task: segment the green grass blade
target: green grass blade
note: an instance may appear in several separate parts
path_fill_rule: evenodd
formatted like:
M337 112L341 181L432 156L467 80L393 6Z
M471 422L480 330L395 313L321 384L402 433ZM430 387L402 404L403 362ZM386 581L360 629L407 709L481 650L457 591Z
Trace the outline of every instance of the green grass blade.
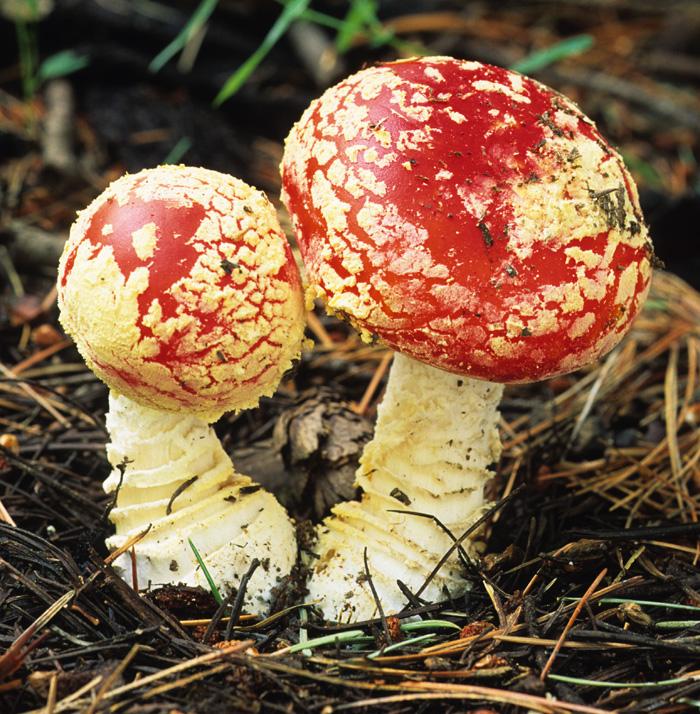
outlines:
M42 62L37 71L37 82L42 83L47 80L68 75L86 67L89 63L89 58L85 55L80 55L70 49L62 51L48 57Z
M352 0L350 7L342 22L342 26L338 32L336 39L336 50L341 54L347 52L350 48L353 40L355 36L370 28L376 21L377 4L375 0Z
M284 7L282 12L268 32L261 44L253 54L228 78L213 102L214 106L219 106L237 92L286 31L290 24L299 18L308 8L310 0L291 0Z
M328 644L333 644L352 641L365 635L362 630L347 630L297 643L291 646L285 651L290 654L307 649L310 650Z
M655 310L665 312L669 312L669 304L667 300L659 298L653 298L645 301L643 306L645 310Z
M220 604L224 601L214 581L207 568L205 563L191 538L187 539L198 563L202 570L209 585L212 594L217 603Z
M324 27L338 31L343 27L343 21L331 15L309 8L299 15L298 19L314 23ZM279 4L285 6L289 3L289 0L275 0Z
M583 686L602 687L614 689L633 688L644 688L668 686L685 683L698 679L693 676L688 676L651 682L617 682L611 681L593 680L553 674L548 674L547 678L553 680L571 684L575 684Z
M623 155L623 159L628 168L639 182L640 178L652 188L663 188L665 184L661 175L654 165L639 156L625 152Z
M203 0L183 28L173 40L153 59L149 65L150 72L157 72L180 51L182 50L190 39L207 21L218 4L218 0Z
M343 21L333 16L312 9L308 9L299 16L299 19L314 23L321 26L338 31L343 28Z
M192 142L188 136L182 136L171 149L163 160L162 164L177 164L192 146Z
M336 50L342 54L349 50L355 37L359 34L367 34L372 47L379 47L388 44L398 51L407 51L409 44L396 39L393 32L386 29L378 17L378 3L374 0L352 0L350 8L342 22L342 26L339 28L336 39ZM419 47L416 53L412 46L411 51L417 54L426 54Z
M655 623L655 627L659 629L682 629L696 627L700 624L700 620L674 620L672 621L659 621Z
M438 628L444 628L453 629L457 631L461 631L461 627L455 623L445 620L424 620L413 622L405 623L401 625L401 630L405 632L411 632L425 629Z
M35 25L22 21L16 21L15 28L19 52L20 66L24 98L27 100L33 97L36 90L37 81L36 80L37 53L36 30Z
M424 642L435 639L435 635L431 633L427 634L421 635L391 644L384 648L373 652L367 656L367 659L374 659L389 652L397 650L409 645L415 644L420 642Z
M600 604L623 604L630 603L664 608L700 612L700 607L678 603L670 603L666 602L631 598L626 598L605 597L596 601ZM561 599L567 601L579 601L581 598L566 596Z
M515 63L511 65L511 69L525 74L536 72L544 68L571 56L583 53L592 47L594 43L594 39L591 35L583 34L571 37L541 50L534 52Z
M308 613L307 609L302 607L299 611L299 620L300 624L299 635L299 645L308 642L308 631L307 627L308 623ZM312 650L306 648L302 650L302 655L308 657L312 655Z

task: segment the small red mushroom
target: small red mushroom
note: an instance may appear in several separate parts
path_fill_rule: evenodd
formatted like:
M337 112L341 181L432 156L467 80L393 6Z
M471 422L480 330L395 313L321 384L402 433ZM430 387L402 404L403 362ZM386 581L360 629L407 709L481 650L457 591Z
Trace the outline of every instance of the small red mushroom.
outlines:
M652 253L635 186L620 157L601 136L592 122L567 98L529 78L501 68L441 56L387 63L366 69L337 84L310 105L287 139L282 165L283 199L290 213L312 287L330 311L349 319L365 337L374 336L404 356L447 372L500 384L536 380L575 370L615 347L640 309L649 286ZM366 494L358 508L343 503L325 524L319 547L320 560L311 582L311 597L323 597L320 581L333 588L338 574L327 553L343 542L357 550L372 530L363 514L380 514L392 489L417 510L412 493L427 465L423 451L434 451L430 468L444 468L436 412L422 425L404 423L405 439L393 433L392 454L380 453L377 445L389 418L399 419L399 409L386 405L395 393L392 375L375 436L357 478ZM381 595L391 611L405 602L394 581L408 581L401 568L398 539L387 546L374 544L376 577L388 580ZM447 424L466 408L467 421L476 418L475 406L463 400L462 379L456 377L446 383L447 393L432 397L433 409L444 411ZM463 510L459 519L441 518L442 503L456 512L436 478L420 501L458 535L479 510ZM354 596L325 605L327 616L368 617L375 607L367 587L355 589ZM468 472L450 486L452 496L464 488L481 503L488 464L497 458L500 446L479 458L478 479ZM478 432L495 432L497 390L493 384ZM423 394L435 375L420 378L414 365L406 389ZM405 516L401 521L414 553L423 552L425 543L409 536L411 529L426 527ZM356 579L361 558L346 556L344 566ZM428 574L420 570L433 556L415 559L414 582ZM336 538L340 519L350 532ZM347 578L335 590L348 592ZM402 401L415 400L415 394L402 394Z
M222 590L235 588L255 557L268 563L251 578L246 603L255 612L265 612L271 589L280 577L288 574L295 560L293 524L272 496L235 471L209 424L226 411L256 406L261 395L271 395L301 349L304 325L304 302L297 267L271 204L263 194L235 178L202 168L164 166L125 176L113 183L82 212L73 226L59 266L58 297L62 323L90 367L112 389L107 421L112 441L107 452L115 470L104 485L108 492L118 490L116 507L110 512L118 532L107 544L115 549L150 525L149 533L135 546L139 584L171 582L205 583L187 539L192 538ZM121 568L130 578L131 564L125 556Z
M112 184L82 213L74 225L60 265L59 296L62 323L74 338L87 363L112 389L144 405L166 410L185 410L212 421L226 411L256 406L260 396L272 393L299 350L303 308L298 271L271 204L263 194L235 178L209 170L182 166L164 166L125 176Z

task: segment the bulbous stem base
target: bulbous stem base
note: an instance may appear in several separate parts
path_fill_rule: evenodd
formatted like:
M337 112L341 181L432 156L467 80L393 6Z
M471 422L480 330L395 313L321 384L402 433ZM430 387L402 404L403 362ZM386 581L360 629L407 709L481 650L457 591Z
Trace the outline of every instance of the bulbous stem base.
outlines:
M147 534L134 547L135 567L129 552L120 556L113 565L127 582L132 582L134 569L139 588L179 583L210 588L198 563L189 542L194 543L215 583L224 596L238 585L256 557L261 561L247 585L244 610L261 616L269 610L272 589L291 571L297 556L295 530L284 509L273 496L246 476L237 473L210 425L198 417L163 412L138 405L130 399L111 393L107 423L111 441L107 447L107 456L114 469L103 485L108 493L118 492L110 517L117 532L106 543L112 551L150 526Z
M364 556L366 550L369 573L385 614L399 612L408 602L396 583L399 579L415 594L454 541L481 515L485 507L484 488L494 473L488 468L499 459L501 447L497 429L499 403L503 389L501 385L461 377L428 366L401 355L396 355L383 401L379 407L374 439L365 447L356 481L363 491L362 500L340 503L320 526L309 586L309 600L318 602L326 619L337 621L358 621L378 616L376 603L367 579ZM468 588L456 550L420 596L432 602L461 594ZM465 551L473 550L474 542L464 542Z

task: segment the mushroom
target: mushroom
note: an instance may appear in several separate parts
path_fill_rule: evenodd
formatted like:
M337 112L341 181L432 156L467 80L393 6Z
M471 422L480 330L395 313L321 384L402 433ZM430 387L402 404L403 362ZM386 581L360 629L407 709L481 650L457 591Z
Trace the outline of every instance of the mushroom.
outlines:
M114 469L103 486L116 497L110 516L117 530L106 544L116 550L148 528L147 534L135 544L135 572L138 585L177 583L208 586L189 541L195 545L215 582L224 593L236 588L256 558L261 562L249 580L244 603L250 612L263 613L269 608L272 588L291 571L296 559L294 526L277 500L248 477L237 473L210 425L226 411L255 407L260 397L272 394L300 351L304 326L304 302L297 267L271 204L263 193L232 177L202 168L164 166L117 179L81 213L72 228L59 265L58 296L62 324L75 341L88 366L110 387L108 458ZM125 579L132 579L131 556L126 552L114 562Z
M374 439L366 446L357 475L362 500L339 504L321 526L309 589L329 620L358 620L378 614L374 587L385 613L401 611L407 601L397 581L428 600L460 595L467 587L456 551L424 588L426 578L454 542L486 509L484 491L500 454L497 406L505 383L532 381L570 372L597 359L616 345L639 310L649 287L652 251L633 182L620 157L573 102L536 81L501 68L444 56L387 63L366 69L332 87L310 105L288 137L282 162L283 200L290 213L312 288L330 312L348 319L366 339L378 339L397 352L378 415Z

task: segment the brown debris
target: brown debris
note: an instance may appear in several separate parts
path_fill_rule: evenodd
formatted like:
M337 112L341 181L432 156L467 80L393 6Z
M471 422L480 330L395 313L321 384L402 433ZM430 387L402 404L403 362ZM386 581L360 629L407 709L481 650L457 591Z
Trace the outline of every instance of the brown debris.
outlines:
M356 490L354 484L355 474L362 449L372 436L372 426L369 420L356 414L346 405L338 401L328 389L322 389L315 393L301 395L297 406L282 413L275 426L273 440L274 448L282 453L285 465L291 476L288 501L294 510L306 513L316 521L328 514L331 507L340 501L354 498Z
M187 21L186 9L172 7L158 21L130 7L120 14L90 0L76 13L64 6L55 15L105 27L116 44L135 37L118 64L119 91L99 72L112 61L107 47L94 54L92 76L72 75L77 112L59 81L28 103L17 97L17 61L8 53L0 93L0 441L0 587L0 712L243 712L290 711L427 712L498 711L583 712L685 711L700 696L697 609L700 605L700 327L700 295L673 275L657 272L648 304L629 337L606 363L538 385L511 386L502 405L503 454L492 500L525 486L489 521L485 560L468 568L473 588L463 599L432 603L413 596L404 614L348 627L321 622L303 596L304 572L280 587L280 611L260 623L247 614L216 619L218 606L211 593L183 588L155 589L141 596L111 572L104 549L106 497L99 485L110 469L104 457L106 393L56 326L53 271L75 213L124 170L159 164L182 135L193 143L182 161L229 171L276 194L282 137L328 74L305 79L297 60L299 38L279 43L230 107L214 114L207 106L235 57L246 58L270 28L270 7L239 2L234 13L251 29L250 38L231 31L224 6L208 28L188 75L148 75L146 62ZM451 54L507 65L576 33L592 35L592 49L535 72L535 76L575 98L623 152L649 206L659 200L679 217L666 228L671 248L655 235L663 259L692 278L696 248L683 246L682 231L696 225L699 118L696 3L621 0L494 4L470 2L412 13L379 7L393 44L373 47L370 34L355 36L347 67L414 53L418 40L433 54ZM229 450L246 457L245 471L272 474L298 518L320 518L336 500L352 496L356 462L369 435L389 356L382 347L363 344L344 323L311 312L310 330L316 342L278 393L254 412L227 416L216 426ZM363 636L280 656L289 645L359 628ZM595 199L611 225L641 218L620 216L613 185L610 193ZM51 37L51 15L40 28L42 58L71 36ZM308 550L312 524L299 523L301 550ZM14 24L5 27L8 48L15 47ZM226 59L220 68L207 52L209 46ZM325 48L333 47L333 31L323 27ZM93 38L83 31L78 42L90 49ZM190 104L199 92L207 97L197 110ZM503 289L516 278L505 267Z

